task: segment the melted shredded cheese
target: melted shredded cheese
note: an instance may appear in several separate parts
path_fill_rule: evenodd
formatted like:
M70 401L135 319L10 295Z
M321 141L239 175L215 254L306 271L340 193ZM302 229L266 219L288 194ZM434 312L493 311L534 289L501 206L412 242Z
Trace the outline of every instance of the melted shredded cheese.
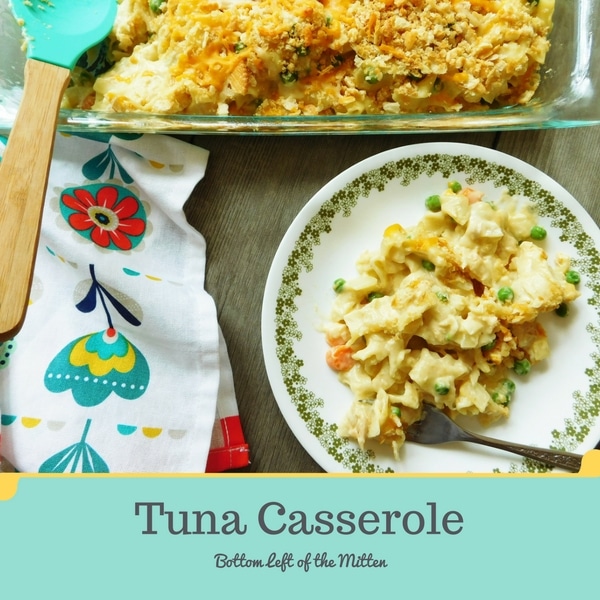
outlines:
M539 84L539 72L548 51L554 0L386 0L165 0L157 13L152 11L147 0L121 0L110 46L113 67L96 77L91 90L89 74L79 74L65 99L68 105L107 111L193 114L273 115L374 114L484 110L490 106L529 103Z

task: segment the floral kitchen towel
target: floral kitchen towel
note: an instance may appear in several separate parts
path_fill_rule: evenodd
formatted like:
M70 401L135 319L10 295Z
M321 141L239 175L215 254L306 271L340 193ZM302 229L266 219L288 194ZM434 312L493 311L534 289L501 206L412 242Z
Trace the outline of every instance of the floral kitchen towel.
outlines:
M204 289L205 241L187 222L182 208L206 169L208 152L168 136L129 134L80 136L57 134L50 174L29 308L22 331L0 347L0 407L2 415L2 452L20 471L47 473L82 472L120 473L200 472L233 468L208 457L239 447L243 458L232 466L247 465L247 447L240 428L238 438L214 437L227 414L240 426L229 361L217 320L214 302Z

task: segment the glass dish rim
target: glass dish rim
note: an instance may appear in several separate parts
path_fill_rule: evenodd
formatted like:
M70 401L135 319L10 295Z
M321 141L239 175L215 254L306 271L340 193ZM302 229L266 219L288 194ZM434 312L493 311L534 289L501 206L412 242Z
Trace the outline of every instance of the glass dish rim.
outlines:
M526 105L450 113L430 113L400 114L252 116L99 112L95 111L61 109L56 130L66 133L162 133L187 134L303 134L400 134L573 128L600 124L600 70L592 66L600 60L600 45L595 44L598 34L594 25L600 18L600 6L592 0L578 0L573 24L576 28L574 55L575 65L572 71L568 96L552 100L535 99ZM0 135L9 135L15 114L0 110ZM15 101L21 88L15 87ZM11 0L0 0L2 4Z

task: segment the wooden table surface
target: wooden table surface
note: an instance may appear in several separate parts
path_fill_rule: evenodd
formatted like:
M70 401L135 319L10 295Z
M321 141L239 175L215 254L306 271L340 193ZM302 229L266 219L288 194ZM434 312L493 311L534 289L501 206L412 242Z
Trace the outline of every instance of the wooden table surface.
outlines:
M250 448L251 465L234 472L263 473L319 473L323 471L298 442L282 416L269 384L263 360L260 330L263 293L271 262L282 238L295 217L309 199L328 181L358 161L385 150L410 144L434 141L462 142L493 148L522 159L548 174L578 199L600 225L600 126L575 129L490 133L351 136L344 135L314 136L198 136L186 139L210 151L208 171L185 206L188 219L205 237L207 244L206 288L216 302L220 323L229 349L243 429Z

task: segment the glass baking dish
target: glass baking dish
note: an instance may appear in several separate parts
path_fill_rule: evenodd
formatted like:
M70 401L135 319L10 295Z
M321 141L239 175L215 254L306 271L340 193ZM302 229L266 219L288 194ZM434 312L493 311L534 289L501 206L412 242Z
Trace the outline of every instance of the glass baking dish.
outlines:
M600 124L600 2L596 0L556 0L553 30L551 34L551 48L542 72L542 82L532 102L525 106L514 106L484 111L437 114L424 114L262 117L241 117L206 115L166 115L141 113L105 113L77 110L61 110L57 127L64 132L135 132L285 134L354 133L397 133L471 131L546 128L564 128ZM12 126L22 92L25 57L21 48L21 33L8 8L8 0L0 0L0 134L7 134Z

